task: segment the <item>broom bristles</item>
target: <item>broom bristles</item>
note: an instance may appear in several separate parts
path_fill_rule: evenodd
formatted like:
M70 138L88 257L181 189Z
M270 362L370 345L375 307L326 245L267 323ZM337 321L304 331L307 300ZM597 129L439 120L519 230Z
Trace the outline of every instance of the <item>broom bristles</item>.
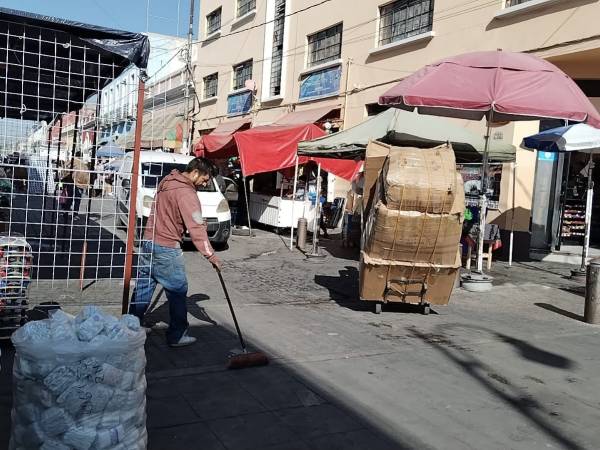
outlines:
M254 367L268 365L269 361L266 355L260 352L253 352L251 353L245 353L233 356L229 358L227 365L227 369L241 369L250 367Z

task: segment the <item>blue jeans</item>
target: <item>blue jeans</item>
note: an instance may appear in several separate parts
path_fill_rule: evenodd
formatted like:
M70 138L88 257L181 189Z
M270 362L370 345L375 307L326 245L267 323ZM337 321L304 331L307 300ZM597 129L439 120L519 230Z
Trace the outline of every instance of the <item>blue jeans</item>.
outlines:
M150 241L143 241L142 246L142 252L139 257L136 286L129 309L129 313L138 317L142 323L144 315L150 304L157 284L162 284L168 300L169 307L170 323L167 332L167 343L177 343L188 327L186 302L187 298L188 285L185 270L183 253L181 249L164 247Z

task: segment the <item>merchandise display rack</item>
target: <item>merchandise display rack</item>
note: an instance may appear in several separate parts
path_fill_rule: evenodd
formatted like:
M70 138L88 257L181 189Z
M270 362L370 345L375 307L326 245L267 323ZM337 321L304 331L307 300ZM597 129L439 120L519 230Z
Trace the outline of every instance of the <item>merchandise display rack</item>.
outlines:
M586 209L585 200L579 199L566 199L564 207L561 228L561 236L563 240L572 241L583 241L585 233L585 219Z
M27 306L27 291L30 283L33 258L31 246L23 237L0 235L0 339L7 339L17 329L25 323Z

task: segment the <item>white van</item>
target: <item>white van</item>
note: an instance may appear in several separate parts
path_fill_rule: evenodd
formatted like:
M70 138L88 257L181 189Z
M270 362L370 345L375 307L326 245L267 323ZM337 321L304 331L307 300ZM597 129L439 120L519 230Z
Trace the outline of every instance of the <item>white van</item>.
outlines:
M138 221L136 231L140 225L144 226L149 216L151 207L155 196L157 187L161 180L174 169L183 171L193 157L189 156L158 151L140 151L140 160L136 208ZM230 235L231 227L231 215L228 202L220 190L216 179L212 178L210 183L206 187L198 188L198 195L202 208L203 215L207 222L208 235L211 243L218 245L225 245ZM131 176L133 164L133 152L125 155L120 171L116 173L114 185L118 211L121 222L126 226L128 218Z

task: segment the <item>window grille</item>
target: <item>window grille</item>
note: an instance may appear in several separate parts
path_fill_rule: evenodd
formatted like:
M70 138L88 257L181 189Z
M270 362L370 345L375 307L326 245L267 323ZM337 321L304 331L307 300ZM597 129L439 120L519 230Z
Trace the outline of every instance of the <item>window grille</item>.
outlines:
M255 9L256 9L256 0L237 0L237 17L241 17Z
M342 40L342 34L343 24L339 24L309 36L308 37L308 66L310 67L338 59L341 57Z
M214 73L203 78L204 88L204 99L212 98L217 96L218 90L218 73Z
M233 89L236 90L244 88L246 81L252 79L252 72L253 64L252 60L249 60L237 65L233 67L234 74L234 78Z
M432 30L434 4L434 0L399 0L381 7L380 9L379 46L384 45L413 36L425 33Z
M271 69L270 90L271 96L276 96L281 94L282 63L283 63L283 49L285 18L286 0L276 0L275 7L275 13L273 37L273 43Z
M221 14L222 8L218 8L218 9L209 14L206 18L207 24L207 35L210 35L220 30L221 26Z
M506 8L514 6L528 2L529 0L505 0L505 6Z

